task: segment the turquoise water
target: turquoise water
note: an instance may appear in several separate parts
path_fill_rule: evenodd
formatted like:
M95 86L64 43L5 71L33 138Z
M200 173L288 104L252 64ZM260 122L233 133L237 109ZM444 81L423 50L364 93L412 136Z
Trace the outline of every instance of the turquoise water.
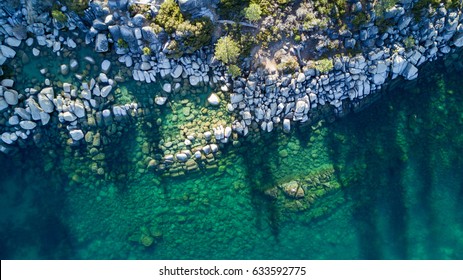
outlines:
M0 155L0 258L5 259L463 259L463 213L460 208L463 197L463 132L463 90L460 70L452 63L437 61L427 67L417 81L387 90L379 100L364 110L333 122L320 121L309 126L298 126L290 136L278 131L262 135L254 133L238 147L229 146L223 151L214 168L171 178L144 169L142 151L147 142L151 145L175 131L177 123L184 121L181 114L173 118L179 108L164 109L137 123L125 123L104 150L105 177L85 171L89 162L85 150L72 150L60 141L52 141L40 148L32 147L10 156ZM286 196L275 187L295 179L311 187L303 199L296 199ZM133 83L125 83L128 92L123 98L143 101L145 94ZM178 95L172 102L181 104L181 99L188 98L199 108L204 101L201 95L196 99ZM162 118L162 127L146 124ZM279 192L277 197L272 196L272 191Z

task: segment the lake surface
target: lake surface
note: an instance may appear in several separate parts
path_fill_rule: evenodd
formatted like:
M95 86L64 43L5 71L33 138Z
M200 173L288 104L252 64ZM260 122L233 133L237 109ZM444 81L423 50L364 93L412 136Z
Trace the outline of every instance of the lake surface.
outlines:
M83 172L77 177L71 170L90 164L79 152L57 144L42 148L28 147L13 155L0 155L0 258L5 259L463 259L463 253L463 129L463 68L458 67L462 54L453 54L451 59L437 61L427 65L417 80L385 91L380 99L366 109L330 123L323 121L307 126L296 126L290 135L277 131L260 135L253 134L238 147L229 145L223 150L215 168L172 178L144 170L139 158L145 141L161 138L181 119L171 119L172 111L167 109L157 116L163 120L162 127L151 130L140 124L130 124L118 133L118 140L105 147L105 169L111 176L103 177ZM276 198L268 194L270 189L297 179L312 187L303 200L280 195ZM123 85L128 93L122 98L143 100L136 84L128 82ZM24 71L23 79L32 80L31 71ZM32 61L28 67L41 68ZM199 93L198 105L205 97Z

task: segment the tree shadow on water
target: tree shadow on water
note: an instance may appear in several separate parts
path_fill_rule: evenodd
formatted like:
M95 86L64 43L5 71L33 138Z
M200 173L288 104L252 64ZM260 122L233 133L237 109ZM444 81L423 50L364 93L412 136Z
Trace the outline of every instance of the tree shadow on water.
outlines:
M387 118L387 104L376 104L357 114L352 114L332 125L326 138L326 144L330 152L330 157L335 169L335 175L340 183L346 199L351 206L352 223L358 242L357 247L359 259L404 259L407 255L407 249L406 236L407 232L406 221L406 208L402 181L404 169L403 155L398 145L394 142L396 125L393 119Z
M256 213L257 227L264 230L267 223L273 236L278 242L278 239L280 228L279 224L280 220L280 215L279 210L274 199L264 193L265 190L276 185L276 181L273 174L273 169L271 165L271 156L277 154L277 146L272 143L270 135L258 135L258 140L252 143L249 141L243 146L240 152L245 168L245 178L247 183L251 190L251 196L252 204Z

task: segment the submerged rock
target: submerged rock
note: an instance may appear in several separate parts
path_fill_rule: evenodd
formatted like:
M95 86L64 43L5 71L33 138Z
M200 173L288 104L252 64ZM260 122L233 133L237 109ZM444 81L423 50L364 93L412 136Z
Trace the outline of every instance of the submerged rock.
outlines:
M288 196L292 198L301 198L305 196L303 188L299 185L297 181L291 181L281 185L280 187L284 193Z
M111 62L108 60L103 60L103 62L101 64L101 70L105 73L107 74L108 73L111 66Z
M71 137L74 141L78 141L84 138L84 132L83 134L82 130L71 130L70 133Z

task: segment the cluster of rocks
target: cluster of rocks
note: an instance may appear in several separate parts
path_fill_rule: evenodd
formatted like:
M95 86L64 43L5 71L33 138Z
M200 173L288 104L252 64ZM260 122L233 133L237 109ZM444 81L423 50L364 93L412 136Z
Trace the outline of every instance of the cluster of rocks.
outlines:
M249 125L254 122L258 123L263 131L271 132L276 126L281 124L284 132L289 132L291 128L291 122L308 122L314 109L330 104L337 115L342 113L347 100L354 105L367 96L381 88L387 81L401 77L406 80L416 79L418 75L418 66L425 62L434 60L438 57L449 53L463 45L463 18L460 11L448 11L441 5L436 14L417 23L412 23L410 14L406 13L403 7L396 6L391 9L392 20L398 24L389 27L386 33L379 35L377 26L368 26L360 30L359 40L368 45L366 54L359 54L353 57L344 56L333 58L333 69L327 73L322 73L308 66L293 75L279 75L278 73L261 70L251 74L246 78L238 78L229 85L234 89L230 96L229 109L239 114L241 120L236 120L233 125L233 129L242 135L247 135ZM412 40L412 46L405 46L404 40ZM381 47L374 45L379 39Z
M100 5L94 4L86 11L87 18L92 18L92 25L86 35L85 42L89 44L94 43L96 52L106 52L110 50L109 46L112 45L115 53L119 55L119 61L132 70L133 80L148 83L155 83L158 78L162 79L163 85L162 87L165 93L178 92L182 86L201 87L205 85L213 87L220 81L225 81L224 72L224 67L215 61L211 48L205 48L194 54L182 56L178 59L167 58L168 35L163 31L156 33L144 15L138 14L132 17L128 16L127 7L134 4L149 6L153 17L157 14L159 4L155 1L132 2L122 1L108 1L107 6L104 2ZM208 7L216 5L218 1L179 1L181 10L192 14L196 17L213 14Z
M213 56L211 52L200 51L197 55L184 56L178 60L168 59L163 52L159 52L152 56L142 55L140 62L133 63L135 56L129 55L120 56L119 61L129 67L133 64L132 76L134 80L147 83L156 82L156 77L160 77L163 84L163 90L167 93L178 92L182 86L201 87L205 85L209 86L213 86L219 81L220 77L218 72L210 79L210 66L213 60ZM188 80L188 85L183 82Z

